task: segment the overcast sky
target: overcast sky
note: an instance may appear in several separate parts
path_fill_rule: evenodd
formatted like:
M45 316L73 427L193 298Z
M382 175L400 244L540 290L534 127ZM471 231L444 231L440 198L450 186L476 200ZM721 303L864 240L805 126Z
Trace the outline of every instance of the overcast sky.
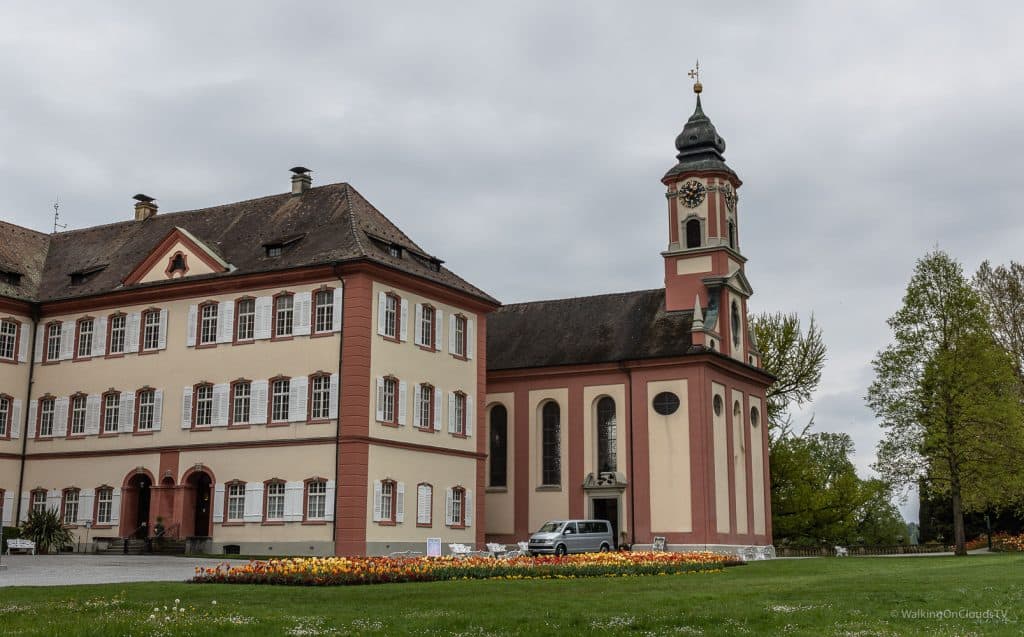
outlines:
M130 219L136 191L155 196L163 211L185 210L287 191L291 165L312 167L315 184L348 181L419 243L460 274L506 303L662 286L667 222L661 175L674 164L674 138L694 108L688 71L701 58L704 109L728 143L727 162L741 175L739 232L755 294L751 309L816 314L831 354L812 411L819 429L849 432L857 445L856 463L866 473L881 431L862 398L871 379L870 359L890 339L885 320L898 307L915 259L934 246L949 250L971 273L984 258L1000 264L1021 257L1024 129L1024 5L1017 3L769 3L599 2L411 3L220 3L179 1L171 3L16 3L0 10L0 218L44 231L52 230L52 202L60 197L62 219L72 228Z

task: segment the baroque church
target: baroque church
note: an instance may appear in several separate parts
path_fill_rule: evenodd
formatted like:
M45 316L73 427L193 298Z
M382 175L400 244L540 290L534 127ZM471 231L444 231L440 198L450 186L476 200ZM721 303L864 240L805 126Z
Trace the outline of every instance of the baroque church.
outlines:
M749 286L740 241L737 174L724 162L725 143L701 107L699 82L695 110L676 139L676 163L662 176L667 216L663 287L639 291L505 305L446 268L347 183L313 187L309 169L294 167L289 192L197 210L162 213L152 197L136 194L133 219L49 235L0 221L0 523L14 525L34 510L56 510L83 550L154 535L183 540L194 550L256 554L378 554L423 549L428 538L467 544L522 541L549 519L607 518L621 542L644 548L662 537L670 549L767 547L772 544L765 393L770 383L748 324Z

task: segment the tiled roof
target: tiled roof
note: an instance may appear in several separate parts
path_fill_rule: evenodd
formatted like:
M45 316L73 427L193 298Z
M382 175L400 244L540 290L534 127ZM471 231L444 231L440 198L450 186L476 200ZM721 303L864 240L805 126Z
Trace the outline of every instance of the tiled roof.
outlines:
M93 295L123 288L122 282L175 227L187 231L234 268L231 272L207 276L228 276L276 271L365 259L432 281L496 304L493 298L439 264L348 184L342 183L311 188L299 196L287 193L192 211L160 213L144 221L129 221L46 235L8 224L0 224L0 262L28 263L21 287L0 287L0 295L29 300L48 301ZM285 245L280 256L268 258L264 245L296 237L302 237ZM71 274L99 269L77 284L72 286ZM402 246L402 257L390 256L388 242ZM170 281L144 285L174 285Z
M686 355L691 349L692 311L666 312L664 308L664 288L659 289L506 305L488 316L487 366L489 371L577 364L604 363Z

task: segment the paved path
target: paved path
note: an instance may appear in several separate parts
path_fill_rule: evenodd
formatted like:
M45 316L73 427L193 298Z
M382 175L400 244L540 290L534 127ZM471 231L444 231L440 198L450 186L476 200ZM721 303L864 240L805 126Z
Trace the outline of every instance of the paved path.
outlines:
M43 586L158 581L184 581L192 577L196 566L213 566L225 560L166 556L121 556L66 554L33 556L27 555L3 555L0 559L0 587L13 586Z

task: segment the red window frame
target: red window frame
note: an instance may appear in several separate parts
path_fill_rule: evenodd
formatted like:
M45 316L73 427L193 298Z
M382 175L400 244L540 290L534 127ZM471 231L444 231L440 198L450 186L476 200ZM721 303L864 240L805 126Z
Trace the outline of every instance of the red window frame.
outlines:
M219 302L212 300L208 300L201 303L197 306L196 320L195 349L215 348L218 343L218 336L220 328L219 321ZM203 329L203 311L209 307L214 307L214 320L213 341L208 343L203 343L202 339Z
M456 486L452 488L453 503L454 502L456 494L460 494L460 519L457 521L453 518L450 528L455 529L466 529L465 523L466 497L466 489L461 486Z
M115 312L107 316L107 322L105 350L105 358L119 358L125 356L127 345L127 331L128 327L127 320L127 314L123 312ZM119 352L112 352L111 348L112 344L113 324L115 318L123 318L125 322L124 329L124 336L122 342L122 350Z
M382 519L377 522L380 526L393 526L397 524L396 520L397 502L397 481L387 478L381 481L381 499ZM383 510L385 495L385 486L389 486L391 491L390 500L390 517L383 519Z
M467 394L459 390L454 392L456 408L461 400L461 410L456 409L456 413L461 413L461 419L456 422L457 432L451 432L451 436L459 438L467 438L466 427L468 417L467 410L468 407Z
M160 351L159 342L160 319L161 309L152 307L140 312L140 318L138 351L139 355L152 354ZM157 345L153 348L146 348L146 337L147 317L154 314L157 315Z
M295 315L294 293L289 291L282 291L272 297L271 336L271 341L282 341L294 339ZM291 309L292 316L291 327L291 332L286 335L278 335L278 304L280 300L287 297L290 298L292 304Z
M245 524L245 490L246 482L236 479L225 483L223 509L223 517L222 526L241 526ZM234 486L242 486L242 517L234 519L229 518L230 506L229 508L231 489Z
M401 296L391 291L385 293L386 299L393 299L395 303L395 308L394 312L395 318L395 328L393 336L387 334L386 329L387 323L386 319L387 305L387 301L385 304L385 317L384 321L385 327L385 334L381 335L386 339L395 342L401 342Z
M244 378L240 378L230 383L228 412L228 427L240 429L249 428L252 415L252 381ZM246 422L240 423L235 423L235 405L236 391L237 385L245 384L249 385L249 417Z
M113 494L114 488L105 484L96 488L94 495L94 502L92 520L94 529L105 529L112 528L113 524L114 510L113 511L114 501ZM111 495L111 503L110 520L106 522L99 522L98 518L100 499L100 491L109 490Z
M460 360L468 360L468 317L460 313L455 315L455 347L452 356ZM459 334L459 327L460 323L462 327L461 336ZM461 353L459 353L459 345L461 345Z
M106 422L107 411L106 407L108 396L115 396L118 403L118 417L120 420L120 400L122 392L115 390L109 390L101 394L100 415L100 422L99 437L110 437L117 436L119 432L119 426L113 431L107 431Z
M240 345L255 343L256 302L256 298L251 296L244 296L235 299L234 304L232 335L232 341L233 345ZM240 312L239 307L241 303L247 301L252 302L253 306L252 337L244 339L239 339L238 334Z
M324 525L328 523L327 518L327 500L328 494L327 485L328 479L320 477L315 477L304 480L303 507L303 524L312 525ZM310 518L308 514L309 512L309 506L310 486L314 483L323 483L324 487L324 496L325 500L324 513L324 517L320 518Z
M43 509L45 512L48 498L48 493L46 489L40 487L31 490L29 499L28 508L30 514L33 510L37 495L42 493Z
M44 336L42 364L55 364L60 362L60 351L61 347L60 343L63 338L63 329L61 321L50 321L45 324L44 331ZM57 357L52 359L49 354L49 345L51 337L51 332L55 326L61 328L61 336L58 338Z
M387 393L386 389L389 382L393 384L393 395L391 419L387 419L379 421L383 425L398 427L398 423L400 394L400 380L396 377L392 375L383 376L385 394Z
M268 380L268 394L267 398L268 402L267 409L267 426L286 426L290 424L289 420L291 404L290 398L291 386L291 382L292 378L284 375L279 375ZM274 403L274 385L280 381L288 381L289 385L288 398L288 413L283 420L275 420L273 411Z
M77 528L78 513L80 512L81 502L81 490L75 487L70 487L62 490L61 498L60 521L65 528ZM65 519L67 500L68 494L73 492L78 496L77 507L75 521L68 523Z
M0 440L11 440L11 431L13 424L13 406L14 398L11 396L6 394L0 393L0 400L4 400L7 402L6 423L0 423L5 425L3 432L0 436Z
M18 362L22 344L21 341L21 330L22 322L14 317L6 317L0 320L0 324L5 323L12 323L15 329L14 334L14 344L12 352L12 357L8 358L4 357L0 357L0 363L17 364Z
M190 423L191 422L191 430L204 430L211 429L213 424L213 400L214 402L213 392L214 384L206 381L195 384L193 387L192 402L191 408L192 412ZM200 388L209 388L210 392L210 423L203 425L197 424L198 406L198 394Z
M320 371L310 375L308 378L307 413L307 423L312 424L329 422L331 420L330 415L330 373ZM326 411L326 416L322 418L313 418L314 399L314 382L321 379L325 380L327 386L325 403Z
M50 440L54 438L54 433L56 429L56 397L50 394L45 394L37 399L35 440ZM43 413L43 406L44 402L48 402L52 403L52 412L53 420L51 426L51 433L47 436L43 436L41 432L41 428Z
M311 337L321 337L333 334L333 322L337 318L333 316L334 306L334 294L338 294L336 288L324 285L317 289L312 291L311 312L311 329L310 333ZM324 330L317 330L318 309L320 306L317 302L318 294L322 292L332 292L330 308L331 306L332 316L331 326Z
M422 401L422 394L425 389L430 389L430 394L429 417L425 425L419 423L420 413L420 404L416 403L414 418L417 422L414 426L417 430L432 432L434 431L433 425L437 407L437 392L435 387L429 383L421 383L419 386Z
M426 303L421 305L421 316L428 308L431 312L430 329L430 339L428 344L426 345L421 344L420 347L428 351L437 352L437 332L438 328L437 317L437 308L431 304ZM422 325L417 325L415 329L421 330ZM420 335L422 338L422 333Z
M262 512L262 524L272 526L285 524L285 515L284 510L286 498L286 482L278 478L273 478L264 481ZM282 496L282 509L280 518L269 518L269 489L271 485L281 485L283 491Z
M433 524L433 519L434 509L433 505L434 495L434 488L432 484L427 482L422 482L417 484L416 489L416 526L420 528L432 528ZM420 512L419 507L419 492L421 486L426 486L430 488L430 520L426 523L419 522L419 516Z
M77 319L75 326L75 333L73 349L73 361L86 361L92 359L92 351L96 336L96 328L95 317L87 316ZM79 351L81 339L82 325L87 321L92 323L91 341L88 355L80 355Z
M83 392L77 392L69 396L67 427L67 439L78 439L86 437L86 430L88 414L87 394ZM82 433L76 434L72 432L74 419L75 403L79 398L85 401L85 421L83 421L83 429Z
M152 428L145 430L140 430L141 399L141 395L146 392L154 392L153 418L154 422L156 417L155 408L155 388L146 385L135 392L133 423L133 434L138 435L151 435L155 432Z

